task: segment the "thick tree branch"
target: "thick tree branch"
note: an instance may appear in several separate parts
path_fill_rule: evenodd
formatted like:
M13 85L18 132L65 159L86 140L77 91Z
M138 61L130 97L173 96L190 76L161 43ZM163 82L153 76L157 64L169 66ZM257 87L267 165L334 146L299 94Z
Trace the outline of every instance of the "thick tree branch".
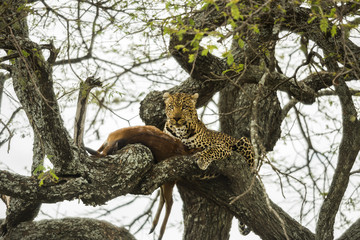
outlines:
M360 150L360 123L357 117L358 114L353 102L351 93L344 81L339 80L337 85L335 85L336 91L339 97L342 109L343 133L342 139L339 148L339 153L337 166L333 178L329 191L320 210L319 217L316 228L316 239L333 239L333 228L335 220L335 217L337 213L348 184L351 170L353 165Z
M258 180L253 181L254 176L250 171L248 167L239 155L235 154L229 159L220 161L210 165L209 172L217 172L223 175L218 178L206 181L193 179L187 177L177 183L201 195L226 208L234 215L252 228L253 231L263 239L285 239L284 231L281 226L278 214L285 224L286 232L290 239L314 239L314 235L308 230L302 226L293 219L284 211L279 207L270 201L270 207L267 203L265 192ZM230 204L231 199L245 192L248 192L235 203ZM150 175L155 176L150 180L163 179L164 177L154 172ZM151 187L152 182L144 182L140 189ZM179 167L183 168L186 162L181 162ZM182 169L179 175L185 174ZM170 170L167 174L172 174ZM172 169L177 171L177 168ZM157 165L164 165L162 163ZM273 212L276 211L277 215ZM165 160L164 164L167 164Z
M77 154L71 143L71 141L61 118L58 105L53 86L52 69L51 63L45 60L39 45L29 40L29 36L26 18L26 11L22 11L20 16L18 9L25 5L27 1L17 0L6 6L3 18L0 29L0 48L7 49L12 49L20 55L13 61L11 75L15 92L23 108L26 113L34 132L38 135L47 155L54 165L58 172L66 172L69 174L75 174L78 168L78 162L74 161Z
M120 151L121 155L111 156L104 158L92 158L88 157L85 161L85 166L81 168L84 172L82 172L80 177L60 177L59 183L48 181L40 188L39 181L34 177L28 177L15 174L4 171L0 171L0 193L13 197L31 201L36 201L46 203L53 203L65 200L71 200L78 198L87 204L98 205L116 197L127 193L135 187L142 179L142 175L150 169L152 160L152 155L148 148L141 146L129 146Z
M337 240L351 240L360 239L360 219L359 219L351 225Z
M40 187L34 178L25 177L3 171L0 175L0 193L24 199L35 200L43 202L53 202L78 198L86 204L97 205L119 196L129 193L138 194L149 194L165 182L176 180L182 177L181 185L192 189L205 197L226 208L234 215L239 218L252 228L254 232L264 239L283 239L284 231L279 223L279 218L272 212L274 208L284 221L287 233L291 239L312 239L314 235L294 220L275 204L271 203L271 208L266 203L264 190L257 180L252 184L253 175L248 168L245 162L236 154L229 159L217 162L210 167L209 171L218 172L225 177L220 177L216 179L207 181L199 180L195 177L190 177L203 173L196 165L190 157L175 157L157 164L153 165L150 151L145 147L132 145L121 150L119 155L110 156L105 158L88 158L86 162L87 170L85 176L72 179L61 179L58 184L48 183ZM249 192L233 204L229 204L232 197L239 195L250 188Z
M105 239L122 240L136 240L124 227L117 227L107 222L98 220L82 218L64 218L66 219L50 220L45 220L33 222L25 222L10 230L3 240L20 239L42 239L63 240L78 239L101 240Z
M274 72L267 75L265 80L265 85L276 90L287 92L288 94L304 104L312 104L318 96L318 92L323 89L327 88L334 85L334 79L340 79L344 81L350 81L355 79L357 77L351 72L347 71L344 69L339 69L339 72L321 72L313 73L301 80L297 81L296 82L294 78L288 77L280 73Z

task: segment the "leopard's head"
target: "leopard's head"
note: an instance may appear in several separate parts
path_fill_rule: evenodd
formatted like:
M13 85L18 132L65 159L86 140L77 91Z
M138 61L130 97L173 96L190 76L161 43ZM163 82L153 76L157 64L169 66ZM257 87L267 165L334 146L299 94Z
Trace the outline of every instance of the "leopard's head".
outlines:
M198 93L193 94L193 95L185 93L176 93L172 94L165 92L163 96L165 103L165 110L167 118L170 121L171 125L174 125L178 127L183 126L187 123L197 119L197 114L195 105L198 98Z

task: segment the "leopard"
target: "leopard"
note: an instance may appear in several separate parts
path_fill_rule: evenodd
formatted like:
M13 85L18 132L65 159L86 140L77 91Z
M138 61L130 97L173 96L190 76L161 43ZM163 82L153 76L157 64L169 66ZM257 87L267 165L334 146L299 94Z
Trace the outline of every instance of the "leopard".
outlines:
M192 156L196 158L196 163L201 170L206 170L210 164L214 161L228 158L234 151L240 153L245 159L250 168L255 168L254 151L252 145L249 139L244 136L238 139L224 133L208 129L206 126L198 117L196 109L196 105L199 95L198 93L191 94L178 92L171 94L168 92L164 92L163 97L165 104L165 113L167 117L163 131L167 134L181 141L184 145L190 149L201 149ZM241 235L248 235L252 230L242 222L240 220L238 225Z
M255 163L254 158L254 151L250 140L245 136L238 139L224 133L208 129L202 121L198 117L196 109L196 105L199 94L197 93L191 94L178 92L174 93L165 92L163 95L163 99L165 103L165 113L167 117L163 131L167 134L177 139L181 140L184 145L191 149L197 148L203 150L194 154L199 169L206 170L213 161L225 159L229 157L234 151L240 153L245 159L250 168L254 168Z

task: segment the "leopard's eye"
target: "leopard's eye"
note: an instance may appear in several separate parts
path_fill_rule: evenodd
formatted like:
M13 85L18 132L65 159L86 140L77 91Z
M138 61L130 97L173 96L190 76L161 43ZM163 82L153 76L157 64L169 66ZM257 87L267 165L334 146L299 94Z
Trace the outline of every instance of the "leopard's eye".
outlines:
M172 104L169 104L168 107L169 109L173 109L174 108Z

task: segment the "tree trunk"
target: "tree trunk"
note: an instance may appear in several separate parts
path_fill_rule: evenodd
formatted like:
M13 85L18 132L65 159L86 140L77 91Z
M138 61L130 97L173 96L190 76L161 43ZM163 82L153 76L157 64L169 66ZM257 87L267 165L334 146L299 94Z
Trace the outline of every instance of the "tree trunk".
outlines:
M229 239L230 235L229 234L233 217L231 213L225 208L220 206L206 198L202 196L194 190L186 187L189 182L178 182L177 184L183 203L183 208L184 230L183 239L205 239L224 240Z

